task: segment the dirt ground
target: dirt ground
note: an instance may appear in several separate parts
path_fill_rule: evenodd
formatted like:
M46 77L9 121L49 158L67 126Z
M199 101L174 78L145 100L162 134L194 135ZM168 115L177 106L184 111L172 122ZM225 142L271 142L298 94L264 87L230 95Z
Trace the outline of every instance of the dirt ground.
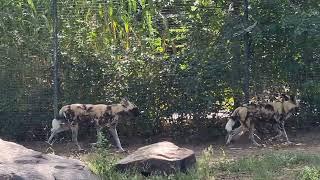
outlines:
M319 130L314 130L312 131L305 132L300 132L292 134L289 134L289 138L294 143L290 145L286 145L280 142L275 142L269 143L264 144L264 147L255 147L248 141L247 136L243 136L235 142L228 146L224 145L224 138L215 139L210 142L195 144L177 144L178 146L188 148L194 150L196 157L200 155L202 151L211 145L215 153L217 158L220 158L224 153L227 158L233 159L237 159L249 155L258 155L263 153L272 151L293 152L301 152L313 154L317 154L320 153L320 134ZM89 153L92 149L88 142L81 142L82 146L86 151L78 153L77 149L72 142L56 142L51 148L47 143L38 141L34 141L32 142L27 142L19 143L28 148L45 153L53 153L57 155L76 158L79 158L83 155ZM129 153L134 151L138 148L147 144L136 144L124 145L124 147ZM125 156L126 152L122 155Z

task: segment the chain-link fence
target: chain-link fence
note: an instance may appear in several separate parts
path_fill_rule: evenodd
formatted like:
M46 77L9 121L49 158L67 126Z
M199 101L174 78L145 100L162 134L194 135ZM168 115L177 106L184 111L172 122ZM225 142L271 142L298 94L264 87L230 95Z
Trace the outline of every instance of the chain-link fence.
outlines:
M116 103L125 95L146 113L133 122L123 122L120 126L120 136L140 136L147 137L164 133L176 137L191 137L197 135L212 137L222 133L224 121L220 121L217 115L233 108L233 104L240 105L243 100L243 86L246 76L246 60L244 50L244 33L250 33L252 60L250 67L250 95L260 94L263 90L281 91L283 86L290 87L290 93L300 94L305 103L299 117L292 126L304 128L318 125L320 98L319 29L307 23L318 21L313 13L313 7L303 3L295 6L298 10L283 2L270 3L254 1L250 2L249 21L244 20L242 14L243 2L233 3L226 1L139 1L133 0L115 1L57 0L59 48L57 52L58 66L58 107L72 103ZM53 87L54 71L52 57L54 40L52 36L54 27L51 2L33 0L33 1L15 1L1 2L1 10L0 79L1 83L0 90L0 135L11 139L22 140L45 140L49 132L54 110L53 106L54 94ZM297 10L310 14L291 14ZM266 18L273 16L273 21Z

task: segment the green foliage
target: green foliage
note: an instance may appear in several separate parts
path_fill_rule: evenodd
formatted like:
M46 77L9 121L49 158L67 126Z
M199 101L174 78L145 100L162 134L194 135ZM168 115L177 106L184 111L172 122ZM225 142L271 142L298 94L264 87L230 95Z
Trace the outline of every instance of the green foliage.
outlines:
M214 174L214 166L217 165L213 162L215 162L214 152L212 146L210 146L206 149L205 149L197 160L197 173L202 176L198 178L201 179L212 179ZM222 162L224 161L223 156L221 161L220 159L221 163Z
M316 180L320 179L320 169L318 168L313 167L305 166L301 172L299 174L298 178L302 180Z
M115 172L114 165L119 159L119 158L111 154L110 153L109 151L100 149L100 150L97 151L97 153L93 154L88 157L88 167L96 174L106 179L124 179L125 175L122 175Z
M97 135L97 148L102 149L109 149L111 145L106 137L103 132L99 132Z
M311 105L314 106L316 106L320 104L320 95L319 97L320 91L320 83L311 80L306 82L301 86L303 87L302 92L303 95L302 98Z
M232 109L232 100L237 106L243 97L242 88L244 76L243 35L245 29L257 23L250 33L252 41L253 57L250 86L253 94L258 93L265 89L276 89L288 84L293 92L300 91L308 107L303 113L318 115L313 109L319 109L318 88L315 83L319 78L319 54L320 50L319 27L319 4L315 1L292 1L286 0L264 1L250 1L250 21L248 25L241 21L241 9L237 14L229 11L230 1L216 1L200 0L192 2L179 0L167 1L149 1L125 0L117 2L111 1L80 1L60 0L58 4L59 24L59 65L60 79L59 100L60 106L70 103L117 103L121 97L127 96L146 113L134 122L126 122L119 128L129 136L139 134L148 137L153 134L165 133L162 126L164 119L168 119L175 132L183 135L192 130L195 135L209 127L218 132L214 122L208 121L205 115L225 108ZM52 89L51 46L52 22L50 1L31 0L1 1L0 36L0 66L2 70L0 74L0 100L1 119L7 119L0 122L0 127L8 127L4 123L9 121L21 129L32 129L29 124L45 126L50 124L52 111ZM12 137L23 136L24 130L18 135L15 129L1 128L0 134ZM183 117L176 120L170 118L175 111ZM21 117L14 116L15 112L22 113ZM185 124L187 115L193 116ZM309 125L319 120L315 117ZM38 118L36 114L42 114L42 118ZM25 123L26 119L30 119L31 123Z

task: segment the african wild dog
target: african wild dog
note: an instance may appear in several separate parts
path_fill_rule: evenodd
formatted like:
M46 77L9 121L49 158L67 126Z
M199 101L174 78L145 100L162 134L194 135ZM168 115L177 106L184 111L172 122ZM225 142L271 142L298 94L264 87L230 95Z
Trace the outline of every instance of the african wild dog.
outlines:
M290 142L285 129L285 121L289 119L292 115L298 111L299 107L300 100L297 100L294 95L286 96L288 95L282 94L281 95L280 99L269 104L273 106L274 110L275 110L274 119L276 122L276 129L278 133L275 137L271 138L271 140L279 138L282 136L283 136L286 138L286 142L290 144L292 142Z
M286 139L287 143L291 143L289 140L286 132L284 126L285 121L296 111L299 106L299 101L295 100L294 96L289 97L283 94L282 94L280 100L264 104L265 103L252 104L236 108L230 117L225 127L228 133L227 140L226 144L229 144L234 136L241 134L246 131L249 131L249 138L255 145L260 146L254 139L254 127L256 123L261 122L266 122L276 123L276 129L279 134L274 137L270 140L284 136ZM232 130L232 126L233 127L238 120L241 125L237 129Z
M228 133L227 138L227 140L226 144L229 144L234 136L238 135L242 135L244 132L249 131L249 138L255 146L260 146L260 144L255 141L254 135L255 125L256 121L262 119L262 118L269 119L274 115L272 106L269 105L265 106L259 106L255 104L249 104L249 105L236 108L231 115L225 127ZM232 130L232 128L235 124L238 120L240 123L240 127L236 128L237 129Z
M52 124L51 135L47 141L50 145L54 137L60 132L65 131L71 129L72 133L72 139L77 146L80 151L81 149L77 139L78 134L79 122L89 120L94 122L96 127L98 138L101 132L102 128L107 127L112 135L115 141L117 146L120 151L124 151L121 145L120 139L119 139L116 127L120 120L129 120L134 118L140 115L140 111L136 105L124 97L119 104L114 104L110 105L100 104L92 105L94 104L72 104L63 106L59 112L60 119L53 119Z

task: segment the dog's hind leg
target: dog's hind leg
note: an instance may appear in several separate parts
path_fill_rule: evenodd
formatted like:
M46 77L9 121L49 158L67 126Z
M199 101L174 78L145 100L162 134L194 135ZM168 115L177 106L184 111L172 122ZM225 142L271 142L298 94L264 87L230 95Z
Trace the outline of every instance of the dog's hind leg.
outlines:
M79 127L78 124L73 125L71 126L72 134L72 140L76 145L77 146L79 151L83 150L79 144L77 139L78 135L78 131Z
M232 142L233 137L243 132L244 130L244 129L243 125L239 125L241 126L231 131L228 135L227 142L226 140L226 145L230 144L231 140Z
M49 138L46 142L51 145L53 145L54 141L53 143L52 140L55 136L57 133L58 135L58 131L57 130L53 130Z
M122 148L120 140L118 136L117 129L116 131L116 126L113 126L109 128L109 130L113 137L119 150L122 152L126 151Z
M53 145L54 141L52 141L53 139L58 133L69 130L69 126L65 126L61 127L61 124L59 127L51 130L51 134L49 138L46 142L51 145Z
M250 125L249 134L249 138L252 142L253 144L257 146L262 146L260 144L255 141L254 134L255 136L254 132L255 128L254 129L254 124L252 124Z

